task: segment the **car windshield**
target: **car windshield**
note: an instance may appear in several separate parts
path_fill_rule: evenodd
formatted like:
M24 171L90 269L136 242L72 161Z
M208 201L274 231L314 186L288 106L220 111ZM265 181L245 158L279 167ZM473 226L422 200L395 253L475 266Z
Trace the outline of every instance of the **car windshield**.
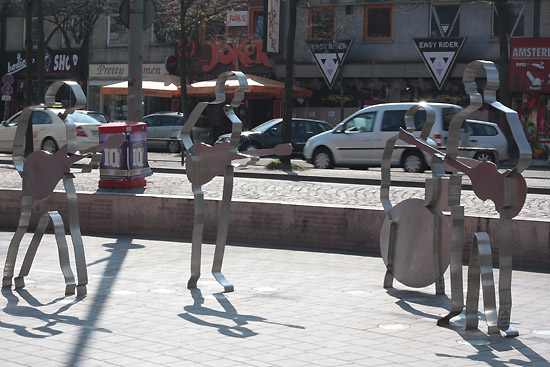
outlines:
M251 131L260 132L264 132L268 130L280 122L281 122L281 119L273 119L263 123L252 129L251 130Z

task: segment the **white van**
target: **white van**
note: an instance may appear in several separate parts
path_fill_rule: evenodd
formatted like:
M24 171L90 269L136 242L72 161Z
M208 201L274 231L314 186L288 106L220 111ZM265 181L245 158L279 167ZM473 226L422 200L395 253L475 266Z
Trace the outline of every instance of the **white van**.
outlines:
M380 166L386 142L391 137L396 135L400 127L405 127L404 117L406 112L418 103L392 103L369 106L351 115L331 130L313 137L308 140L304 148L304 159L313 164L317 168L331 168L335 166L351 167L358 166ZM452 117L463 108L458 105L438 103L426 103L435 111L436 119L429 136L439 148L444 148L447 138L447 130ZM395 149L392 158L392 166L402 166L406 172L422 172L429 167L427 163L431 157L412 146L406 149ZM426 120L426 111L420 108L415 115L415 122L416 130L414 134L418 136ZM459 153L462 156L472 157L480 151L472 150ZM467 131L461 139L461 144L469 145L468 134ZM404 141L398 140L396 145L404 145ZM497 155L491 147L486 150Z

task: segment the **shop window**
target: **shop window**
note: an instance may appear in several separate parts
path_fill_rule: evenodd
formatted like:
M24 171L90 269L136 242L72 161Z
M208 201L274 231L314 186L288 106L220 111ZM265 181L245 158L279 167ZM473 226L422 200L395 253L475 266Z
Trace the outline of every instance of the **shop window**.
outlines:
M150 45L155 46L161 46L168 45L170 41L170 33L167 27L166 14L157 14L153 23L151 27L151 31L150 35L151 37L150 41Z
M38 38L38 21L36 17L32 17L32 40L33 48L37 50ZM22 31L23 37L23 48L25 47L26 31L26 22L24 18L23 19L23 33Z
M389 4L383 4L381 5L365 5L365 8L363 22L363 40L393 40L393 5Z
M118 15L108 15L108 31L107 46L109 47L128 46L129 42L129 34L126 28Z
M335 38L336 20L335 15L336 11L336 7L312 7L308 9L308 40L331 40Z
M431 8L431 29L430 33L431 37L459 37L460 12L460 4L447 4L443 5L439 4L433 4Z
M70 47L74 49L81 47L85 36L86 30L85 30L83 22L73 17L66 21L64 25L65 31L67 37L70 42L68 42L64 35L62 35L62 48L68 48L70 43Z
M250 18L253 22L250 22L250 29L251 39L256 40L264 40L264 13L263 9L252 9Z
M225 21L225 18L221 17L213 17L203 22L201 42L205 43L213 41L222 41L226 39L226 35L227 29Z
M524 8L525 10L524 2L520 1L509 1L506 5L507 14L506 15L506 23L507 33L508 37L524 37ZM498 29L498 20L495 6L493 8L493 16L492 37L496 38L499 36Z

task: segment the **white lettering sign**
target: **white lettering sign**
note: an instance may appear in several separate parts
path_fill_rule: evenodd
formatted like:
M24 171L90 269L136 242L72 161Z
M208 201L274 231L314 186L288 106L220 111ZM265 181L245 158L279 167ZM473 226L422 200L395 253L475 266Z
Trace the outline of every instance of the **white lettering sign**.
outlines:
M227 25L228 27L235 26L247 26L248 24L248 12L246 11L235 11L231 12L227 12Z

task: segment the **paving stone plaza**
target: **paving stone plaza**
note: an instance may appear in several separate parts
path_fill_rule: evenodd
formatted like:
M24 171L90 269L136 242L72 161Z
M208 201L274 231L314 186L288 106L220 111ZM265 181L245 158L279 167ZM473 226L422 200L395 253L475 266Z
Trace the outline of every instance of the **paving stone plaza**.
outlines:
M479 331L464 331L464 321L459 318L448 328L436 327L436 320L451 304L447 295L434 296L434 288L412 289L396 283L394 289L386 290L381 287L385 268L381 258L367 255L305 251L233 245L227 248L224 272L235 286L235 293L221 293L222 288L209 274L208 269L214 246L204 245L203 274L195 291L186 289L189 267L190 244L184 240L119 237L85 236L89 277L88 296L82 299L63 296L64 286L58 262L53 235L46 235L24 289L16 291L4 288L0 300L1 366L154 366L382 366L548 366L550 355L550 317L546 311L550 300L548 289L550 274L527 271L514 271L512 325L522 333L518 339L487 335L482 314ZM12 232L0 232L0 256L4 257Z
M450 284L448 271L446 275L447 295L435 295L435 286L419 289L409 288L397 282L388 291L382 287L385 270L383 260L377 255L279 248L232 243L227 247L223 270L236 289L226 294L209 272L214 247L211 243L203 246L203 271L196 290L190 291L186 287L189 276L191 245L188 238L140 238L85 233L84 240L89 278L88 295L83 299L65 295L54 236L50 233L44 237L24 289L3 288L0 303L1 366L320 366L550 366L550 317L548 313L550 272L538 269L514 269L512 286L513 302L511 322L521 335L515 339L488 335L480 300L479 330L466 332L464 319L458 318L447 328L436 326L436 320L450 309ZM14 229L4 229L0 234L0 258L4 259ZM338 198L340 190L352 190L353 185L319 184L320 189ZM266 182L265 186L273 197L289 195L284 185ZM155 183L171 181L160 175L153 175L146 190L153 192L161 189ZM29 233L23 241L18 259L22 259L30 238ZM401 197L415 190L401 188L396 190ZM355 187L356 193L362 190L377 191L375 187ZM533 204L534 209L544 211L544 205ZM528 200L542 202L529 194ZM86 182L94 182L93 172ZM304 200L298 191L296 201ZM173 174L172 181L183 179ZM240 185L236 181L236 194Z

